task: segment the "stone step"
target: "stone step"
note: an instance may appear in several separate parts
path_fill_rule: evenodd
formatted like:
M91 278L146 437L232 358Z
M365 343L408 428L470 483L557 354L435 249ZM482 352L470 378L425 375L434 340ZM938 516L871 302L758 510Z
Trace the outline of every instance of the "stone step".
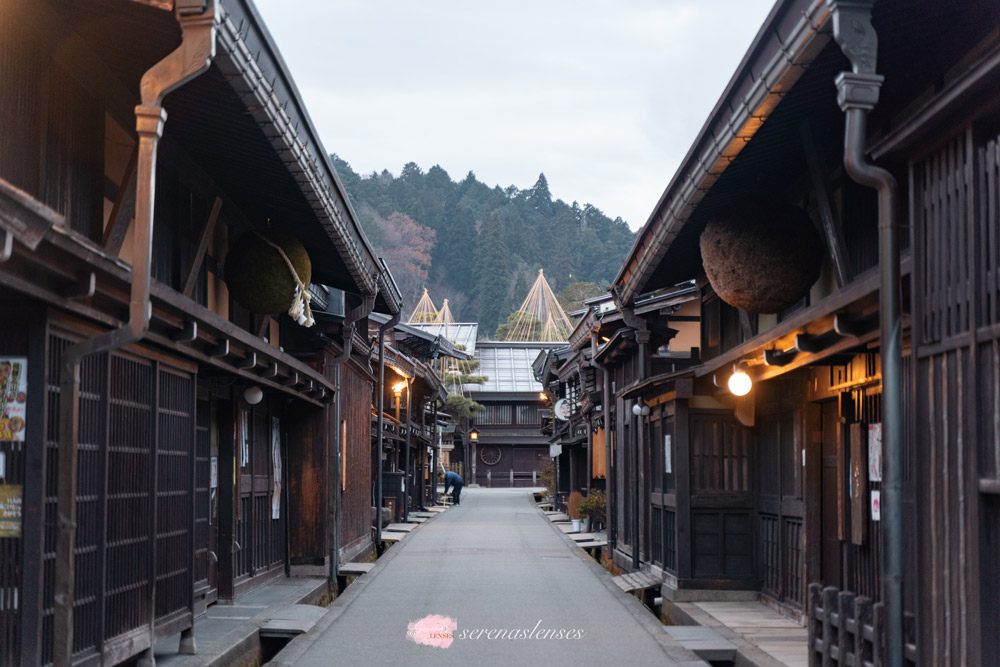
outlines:
M348 576L365 574L371 570L375 565L375 563L355 562L341 563L338 574L343 575L348 575Z
M703 626L664 626L665 631L682 646L696 654L701 659L707 661L735 661L737 651L737 647L712 628Z
M295 604L278 610L275 615L260 627L259 633L261 637L293 637L306 632L313 627L327 609L313 605Z
M392 532L410 532L416 528L418 524L398 523L391 523L383 529L383 533L387 531Z

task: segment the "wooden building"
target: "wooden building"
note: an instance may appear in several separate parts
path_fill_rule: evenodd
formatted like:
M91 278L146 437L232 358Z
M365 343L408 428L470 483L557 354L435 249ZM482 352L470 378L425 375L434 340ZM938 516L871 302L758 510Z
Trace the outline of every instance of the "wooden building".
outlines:
M468 469L471 473L467 482L486 487L528 487L537 485L537 473L549 463L548 438L540 433L543 414L547 407L547 398L542 396L543 386L534 378L533 363L543 349L562 347L562 343L477 341L474 357L481 362L476 374L486 377L485 385L466 385L466 390L471 398L484 406L474 418L479 440L470 443Z
M551 405L551 416L544 419L542 432L549 437L550 454L556 463L557 497L576 491L586 495L591 488L606 490L605 422L603 388L603 370L598 368L593 359L597 346L598 314L613 309L612 297L606 296L587 301L588 309L581 313L565 347L542 350L533 365L533 371Z
M398 314L401 299L386 268L368 244L282 60L250 2L235 0L40 2L0 4L0 382L10 398L0 439L4 518L0 540L0 664L113 664L150 651L155 642L181 631L181 651L195 651L191 630L194 616L215 600L229 599L291 571L335 571L339 552L371 545L369 442L372 386L366 320L372 310ZM317 325L306 329L289 315L256 315L229 294L227 251L244 239L266 238L274 231L294 236L312 259L311 281L291 272L301 298L310 293Z
M786 0L778 1L633 246L613 288L623 325L601 322L596 362L608 368L615 419L611 475L614 554L618 564L659 574L667 600L726 599L750 595L798 617L808 615L807 584L815 581L833 592L817 604L843 604L842 623L856 595L885 605L857 647L922 664L992 664L998 656L1000 438L994 426L1000 375L995 302L1000 222L997 215L1000 54L1000 5L979 2ZM694 280L694 299L676 310L644 301L682 291ZM754 383L746 397L735 396L726 385L738 370ZM841 665L855 655L854 631L843 626ZM691 321L698 323L698 345L674 345ZM832 647L814 634L810 655L831 657ZM693 351L691 362L671 358L678 348Z
M447 398L447 390L437 371L438 361L469 360L471 355L458 349L449 339L439 334L430 333L426 328L397 322L386 335L392 343L386 345L384 354L385 378L383 391L382 440L381 453L383 484L382 494L383 506L391 507L394 521L403 520L411 511L435 504L433 473L438 455L436 435L438 423L448 417L437 410ZM374 329L388 321L388 316L374 314L370 319L370 327ZM378 452L378 415L373 414L373 451ZM377 480L372 492L378 495Z

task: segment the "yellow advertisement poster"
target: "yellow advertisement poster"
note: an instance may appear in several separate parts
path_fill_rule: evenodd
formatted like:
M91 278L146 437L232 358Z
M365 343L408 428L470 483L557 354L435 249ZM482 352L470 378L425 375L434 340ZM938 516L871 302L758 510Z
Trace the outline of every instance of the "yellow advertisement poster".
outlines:
M0 538L20 538L22 527L22 500L23 494L21 485L8 485L0 484Z

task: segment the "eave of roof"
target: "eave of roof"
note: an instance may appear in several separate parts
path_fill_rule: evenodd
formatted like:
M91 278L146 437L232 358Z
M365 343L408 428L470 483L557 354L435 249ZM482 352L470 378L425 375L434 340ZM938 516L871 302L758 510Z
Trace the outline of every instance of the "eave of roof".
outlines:
M218 38L218 53L216 62L259 125L265 129L269 140L292 174L355 282L358 293L379 295L382 307L392 313L398 312L402 304L402 299L362 230L341 182L321 141L292 78L271 36L252 3L247 0L223 0Z
M623 302L630 304L642 290L695 207L763 124L805 70L808 64L830 40L829 31L830 11L824 0L784 0L777 3L762 26L720 99L644 226L640 231L614 284L620 287Z
M455 348L454 344L446 338L431 333L422 328L398 322L392 329L399 335L398 340L399 344L408 348L417 356L432 358L434 345L438 345L438 356L446 356L462 360L471 360L473 355ZM389 321L389 316L379 313L372 313L368 318L373 322L380 325Z

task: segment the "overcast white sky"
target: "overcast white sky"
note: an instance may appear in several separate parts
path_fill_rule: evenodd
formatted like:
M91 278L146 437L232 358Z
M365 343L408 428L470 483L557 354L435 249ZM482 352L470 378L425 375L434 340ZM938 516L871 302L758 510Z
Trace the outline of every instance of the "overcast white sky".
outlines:
M425 171L438 163L457 181L471 170L488 185L530 187L544 171L554 198L592 204L611 217L622 216L634 230L643 225L773 5L773 0L511 0L504 2L454 0L254 0L294 77L326 149L341 156L361 175L386 169L397 176L405 162L414 161Z

